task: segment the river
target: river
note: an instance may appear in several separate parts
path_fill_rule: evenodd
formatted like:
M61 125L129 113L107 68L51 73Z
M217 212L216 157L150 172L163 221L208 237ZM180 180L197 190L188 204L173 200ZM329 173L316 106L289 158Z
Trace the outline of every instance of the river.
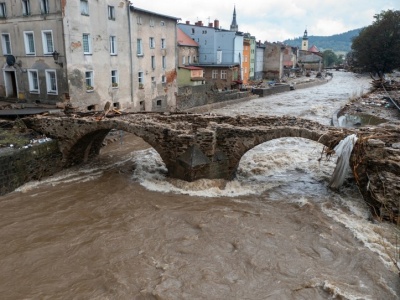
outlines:
M330 191L328 184L336 159L320 160L322 144L299 138L278 139L260 145L250 151L242 158L235 180L228 182L217 180L201 180L191 183L165 178L166 170L158 154L139 138L122 133L118 140L104 149L96 159L85 165L68 169L39 182L31 182L0 198L0 240L0 291L1 299L398 299L400 294L399 275L392 259L397 259L398 249L394 226L373 221L350 174L339 192ZM213 113L230 115L243 114L293 115L329 124L332 114L351 97L368 90L369 79L344 72L334 72L334 78L324 85L261 98L213 111Z

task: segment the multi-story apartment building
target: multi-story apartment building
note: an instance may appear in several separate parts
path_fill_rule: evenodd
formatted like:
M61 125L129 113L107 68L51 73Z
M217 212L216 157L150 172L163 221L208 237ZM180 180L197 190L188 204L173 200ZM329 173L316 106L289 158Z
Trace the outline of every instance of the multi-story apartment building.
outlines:
M98 1L80 0L27 0L15 1L7 0L0 3L0 21L1 49L5 56L0 76L0 97L25 99L30 102L53 103L67 101L80 109L101 109L108 100L117 108L135 111L144 110L172 110L175 106L176 78L176 26L177 18L143 10L129 5L129 1L107 0Z
M239 78L243 53L243 33L221 29L219 26L219 21L215 19L214 23L210 23L205 27L201 21L192 24L188 21L184 24L179 22L178 26L183 32L199 44L199 58L198 65L203 68L205 72L204 76L208 83L214 84L220 89L230 88L235 85Z
M64 45L61 1L51 0L43 0L33 1L25 0L17 1L8 0L0 2L0 19L1 51L4 56L1 60L0 81L0 97L17 99L32 102L40 102L55 103L68 96L68 85L65 79L67 74L62 62L66 57L60 53L65 53ZM57 57L58 52L61 56Z

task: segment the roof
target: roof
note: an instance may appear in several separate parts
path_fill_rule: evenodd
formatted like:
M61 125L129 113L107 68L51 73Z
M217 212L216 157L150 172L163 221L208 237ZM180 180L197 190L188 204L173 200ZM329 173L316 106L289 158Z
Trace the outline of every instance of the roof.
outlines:
M165 15L150 11L138 8L139 7L135 7L132 5L130 5L130 10L132 11L136 11L141 12L146 14L155 15L157 16L166 18L176 20L181 20L181 18L179 18L171 16Z
M314 45L312 45L309 49L308 51L315 53L319 53L320 52L318 48Z
M199 44L182 31L178 26L177 28L177 42L179 46L184 46L199 47Z
M179 68L185 69L192 70L203 70L203 68L194 66L184 66Z

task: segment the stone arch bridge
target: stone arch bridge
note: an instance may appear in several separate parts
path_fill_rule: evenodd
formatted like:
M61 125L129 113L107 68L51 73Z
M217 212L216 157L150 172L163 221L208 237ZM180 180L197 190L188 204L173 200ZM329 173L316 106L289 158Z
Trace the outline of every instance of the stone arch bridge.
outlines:
M215 178L231 179L234 175L241 158L247 151L262 143L278 138L287 137L300 137L319 142L331 149L342 139L353 131L322 125L316 122L292 117L240 116L234 117L197 114L173 114L138 113L124 115L98 120L93 117L83 117L77 118L71 117L41 116L23 119L28 127L58 140L60 150L63 155L63 162L66 167L84 162L99 153L103 140L112 129L122 130L136 135L152 146L159 153L167 168L169 177L192 181L202 178L217 179Z
M360 190L375 216L400 222L400 180L400 122L393 122L373 127L361 128L352 130L322 125L316 122L293 117L253 116L242 115L234 117L211 115L178 113L174 114L140 113L131 113L99 120L94 117L39 116L23 119L28 127L58 140L59 148L63 156L63 162L66 167L86 161L99 153L103 140L112 128L132 133L141 138L153 147L160 155L166 165L170 177L191 181L203 178L214 179L218 178L230 180L234 175L242 156L249 150L260 144L277 138L288 137L300 137L316 141L332 149L346 136L353 133L357 133L358 139L350 159L350 165Z

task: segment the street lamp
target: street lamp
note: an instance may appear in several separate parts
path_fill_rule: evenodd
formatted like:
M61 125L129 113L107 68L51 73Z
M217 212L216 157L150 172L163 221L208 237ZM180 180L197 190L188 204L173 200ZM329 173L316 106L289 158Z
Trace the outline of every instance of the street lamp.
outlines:
M62 69L63 66L63 63L62 62L58 62L59 57L60 53L59 53L55 50L52 54L53 58L55 63L59 65Z

